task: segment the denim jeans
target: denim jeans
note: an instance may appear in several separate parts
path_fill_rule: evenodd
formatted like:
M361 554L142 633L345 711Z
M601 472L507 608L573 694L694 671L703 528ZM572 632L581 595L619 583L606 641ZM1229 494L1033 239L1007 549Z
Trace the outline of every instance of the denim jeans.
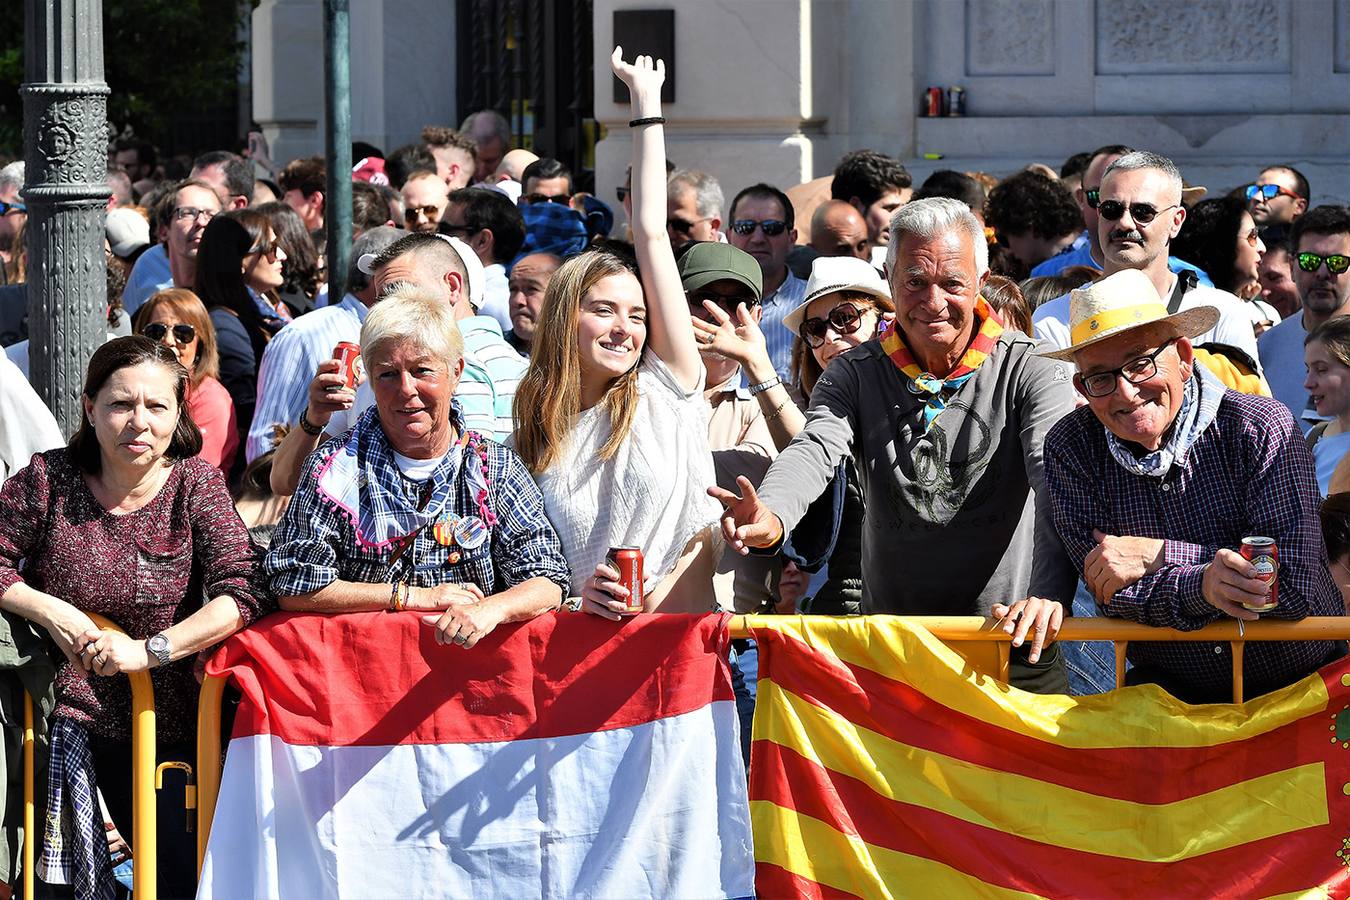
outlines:
M1070 693L1075 696L1103 693L1113 689L1115 685L1114 649L1111 642L1101 641L1065 641L1062 645L1070 683ZM1095 617L1100 616L1095 600L1084 584L1080 582L1072 606L1073 617Z
M752 639L734 641L729 656L733 688L740 727L740 738L744 762L748 771L750 754L751 732L756 697L757 679L757 647Z

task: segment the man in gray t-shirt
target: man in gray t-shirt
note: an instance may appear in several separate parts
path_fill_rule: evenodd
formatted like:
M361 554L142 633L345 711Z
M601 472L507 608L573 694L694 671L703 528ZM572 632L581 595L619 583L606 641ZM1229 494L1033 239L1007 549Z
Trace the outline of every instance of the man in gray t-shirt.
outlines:
M745 481L738 482L742 497L718 488L709 491L728 507L722 522L729 542L740 551L774 552L830 480L839 462L850 455L856 464L865 507L862 554L863 612L917 615L991 615L1002 620L1018 647L1029 637L1030 651L1013 653L1012 682L1040 692L1068 691L1057 647L1041 648L1055 633L1078 580L1042 504L1042 440L1052 425L1073 408L1071 382L1063 367L1034 355L1035 341L1004 326L979 293L988 272L987 247L981 226L964 204L942 197L906 204L892 218L887 270L897 313L893 332L835 358L813 390L805 428L773 463L758 493Z

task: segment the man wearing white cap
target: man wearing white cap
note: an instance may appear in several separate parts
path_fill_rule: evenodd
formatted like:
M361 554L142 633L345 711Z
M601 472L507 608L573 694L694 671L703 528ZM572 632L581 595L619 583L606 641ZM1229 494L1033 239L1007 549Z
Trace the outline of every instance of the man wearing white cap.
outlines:
M502 442L513 432L512 406L515 390L528 365L504 338L496 319L476 314L477 305L482 303L484 278L482 266L472 249L456 238L438 234L410 233L377 254L366 254L357 261L361 270L372 277L379 298L404 283L444 296L456 312L464 344L464 369L454 396L463 411L465 427ZM375 402L369 385L364 382L354 391L348 390L332 361L324 363L310 385L309 406L299 423L309 440L288 435L274 460L271 481L274 492L289 494L295 489L305 455L318 444L320 435L339 436L352 427L358 416Z
M863 613L995 615L1014 636L1012 682L1031 691L1066 692L1069 685L1057 646L1041 647L1056 631L1077 579L1049 520L1042 485L1042 439L1053 423L1073 408L1069 378L1063 367L1035 356L1033 339L1008 328L979 293L988 275L988 249L982 226L963 202L932 197L903 206L892 217L887 267L896 314L895 326L880 341L868 341L834 358L813 388L804 429L771 466L758 496L748 480L737 481L743 496L713 487L709 492L726 506L723 531L735 549L776 551L847 457L854 459L865 505L861 556Z
M1312 457L1288 409L1277 400L1234 392L1196 362L1190 340L1214 327L1219 310L1201 305L1170 315L1151 279L1139 270L1125 269L1071 295L1070 346L1043 355L1076 365L1074 384L1087 403L1054 426L1045 440L1045 477L1056 531L1106 615L1188 631L1225 617L1253 620L1260 616L1247 607L1267 605L1267 586L1237 550L1247 536L1272 537L1278 549L1277 606L1260 614L1285 620L1344 612L1340 594L1330 575L1318 520L1319 493ZM1226 702L1231 698L1231 653L1228 643L1132 642L1130 683L1156 683L1186 702ZM1248 697L1292 683L1345 652L1342 642L1255 642L1247 645L1243 667Z

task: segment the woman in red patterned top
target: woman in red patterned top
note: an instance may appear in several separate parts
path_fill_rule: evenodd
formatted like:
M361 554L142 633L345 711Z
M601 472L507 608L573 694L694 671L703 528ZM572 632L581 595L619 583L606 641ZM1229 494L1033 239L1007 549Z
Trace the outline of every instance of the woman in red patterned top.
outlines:
M190 659L260 616L270 606L258 575L258 561L218 469L197 457L202 439L183 402L190 376L168 348L142 335L108 341L92 355L84 388L82 423L67 447L38 454L0 488L0 607L43 625L67 660L57 675L51 782L66 783L76 817L68 842L79 845L86 825L103 845L103 817L81 822L81 796L70 780L71 755L92 765L112 819L130 835L130 685L116 673L150 669L154 687L159 758L192 760L198 689ZM192 836L180 833L181 805L171 818L161 818L160 891L167 896L193 892ZM125 629L125 635L95 628L87 613L101 613ZM93 854L96 881L110 874L105 855ZM63 755L55 751L59 737L70 745ZM57 771L58 755L64 758L65 770ZM166 846L165 837L183 848Z

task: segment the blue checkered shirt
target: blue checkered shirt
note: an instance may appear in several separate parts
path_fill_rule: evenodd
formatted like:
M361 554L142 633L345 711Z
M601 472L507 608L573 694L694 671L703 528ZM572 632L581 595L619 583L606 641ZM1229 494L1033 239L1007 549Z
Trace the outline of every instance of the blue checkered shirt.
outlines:
M535 577L549 577L564 593L570 584L570 572L555 532L545 515L541 493L517 454L490 440L482 440L488 451L489 506L499 520L487 542L472 551L438 544L430 527L419 532L412 547L391 567L392 548L375 549L358 545L351 519L318 495L317 475L328 458L346 445L343 437L322 446L309 456L298 487L274 535L263 567L276 596L295 596L318 590L337 580L361 583L386 583L406 579L416 587L455 582L473 582L486 594L497 593ZM446 511L458 516L478 515L463 464L455 472L456 492ZM404 479L410 497L420 494L421 486ZM449 563L451 550L461 553L459 563Z
M1045 480L1050 494L1053 522L1079 572L1095 544L1093 528L1112 535L1146 537L1165 540L1163 567L1115 595L1103 609L1107 615L1185 631L1195 630L1225 615L1202 598L1201 585L1204 570L1220 548L1237 549L1245 535L1273 537L1279 550L1278 606L1264 616L1292 620L1345 613L1339 591L1331 578L1318 518L1319 494L1312 457L1288 409L1277 401L1227 390L1214 421L1163 479L1134 475L1117 463L1107 447L1105 429L1089 407L1079 408L1055 425L1044 440ZM1131 661L1163 670L1205 694L1224 695L1231 689L1231 650L1226 642L1139 642L1128 645ZM1244 677L1252 695L1287 685L1314 671L1333 651L1329 642L1248 642L1244 659Z

